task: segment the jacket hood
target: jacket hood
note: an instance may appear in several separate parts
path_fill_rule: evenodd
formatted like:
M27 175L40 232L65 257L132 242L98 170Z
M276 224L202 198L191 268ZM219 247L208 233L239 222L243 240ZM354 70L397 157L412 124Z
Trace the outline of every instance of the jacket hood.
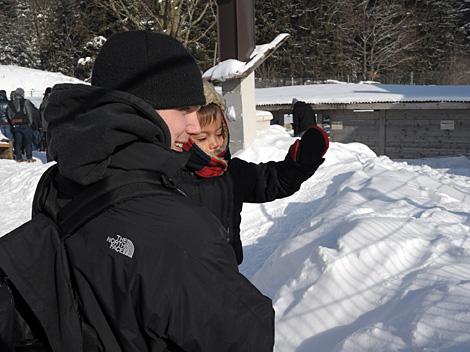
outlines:
M186 164L189 155L170 150L171 137L167 125L151 106L143 100L128 93L108 90L103 88L81 84L60 84L53 87L45 113L45 118L48 123L48 143L50 156L58 163L58 168L61 175L81 185L90 184L110 175L127 170L143 170L158 171L171 176Z

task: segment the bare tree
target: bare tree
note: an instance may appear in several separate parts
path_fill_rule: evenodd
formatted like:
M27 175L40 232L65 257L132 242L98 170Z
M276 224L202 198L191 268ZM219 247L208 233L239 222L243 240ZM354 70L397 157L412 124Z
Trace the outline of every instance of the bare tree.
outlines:
M163 32L182 41L185 46L197 43L203 39L209 32L214 30L216 24L213 9L216 6L214 0L108 0L106 1L98 0L95 5L99 8L106 10L112 16L121 23L124 30L147 29ZM205 21L206 16L213 16L214 20L209 22Z
M414 60L413 50L417 45L418 41L414 24L412 12L405 10L400 1L388 0L375 1L371 0L357 0L349 2L349 6L345 7L344 17L349 25L346 29L350 40L350 48L352 53L361 64L361 68L363 79L374 79L383 71L389 71L394 69Z

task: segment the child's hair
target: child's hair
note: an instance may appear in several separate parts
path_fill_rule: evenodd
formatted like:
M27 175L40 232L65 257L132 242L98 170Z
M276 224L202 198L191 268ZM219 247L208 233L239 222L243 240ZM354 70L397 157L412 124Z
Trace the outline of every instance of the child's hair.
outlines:
M197 112L197 116L199 123L202 127L206 126L216 121L219 116L223 120L224 116L223 112L220 107L216 104L212 103L210 103L206 105L201 107Z

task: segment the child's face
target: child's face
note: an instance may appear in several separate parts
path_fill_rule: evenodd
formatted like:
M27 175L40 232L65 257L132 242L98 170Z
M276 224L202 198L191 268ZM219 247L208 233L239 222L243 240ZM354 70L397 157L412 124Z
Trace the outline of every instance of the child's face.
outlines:
M224 145L225 138L223 125L222 122L222 118L219 117L211 123L202 127L200 133L191 135L191 138L198 147L203 150L206 154L211 155L216 155L221 152Z

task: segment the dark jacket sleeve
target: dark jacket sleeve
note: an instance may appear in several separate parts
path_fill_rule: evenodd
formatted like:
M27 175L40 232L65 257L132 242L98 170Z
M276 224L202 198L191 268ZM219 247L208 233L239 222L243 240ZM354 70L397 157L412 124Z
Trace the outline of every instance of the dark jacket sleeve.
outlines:
M257 203L262 203L289 196L298 191L302 183L306 180L311 177L324 160L307 168L295 162L288 153L283 161L276 162L272 161L265 163L261 163L257 164L245 161L238 158L233 158L229 164L229 171L234 182L234 193L235 197L242 197L242 202Z
M10 120L13 119L15 112L15 110L14 105L12 101L10 101L8 107L8 116Z
M40 116L39 111L34 105L31 101L27 100L25 102L25 106L28 118L29 122L30 120L30 126L34 129L32 130L37 130L41 128Z

